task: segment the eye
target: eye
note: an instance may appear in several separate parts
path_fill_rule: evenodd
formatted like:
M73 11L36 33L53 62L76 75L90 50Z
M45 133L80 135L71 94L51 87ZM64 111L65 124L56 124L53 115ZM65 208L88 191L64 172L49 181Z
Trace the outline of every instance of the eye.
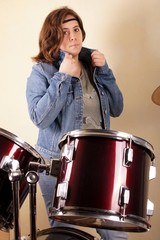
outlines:
M63 31L63 35L68 35L68 31Z
M78 27L74 29L75 32L79 32L80 28L79 30L79 27Z

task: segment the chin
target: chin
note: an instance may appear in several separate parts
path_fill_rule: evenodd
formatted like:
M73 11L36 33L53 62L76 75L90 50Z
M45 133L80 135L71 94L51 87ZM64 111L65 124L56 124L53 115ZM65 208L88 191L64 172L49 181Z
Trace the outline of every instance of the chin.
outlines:
M71 53L71 54L74 58L80 55L79 54L79 53L74 54L76 53Z

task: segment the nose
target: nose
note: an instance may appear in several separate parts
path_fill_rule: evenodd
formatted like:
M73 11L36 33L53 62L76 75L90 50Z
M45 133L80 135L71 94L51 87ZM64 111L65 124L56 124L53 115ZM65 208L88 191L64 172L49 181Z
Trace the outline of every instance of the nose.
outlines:
M70 32L70 39L71 41L75 39L76 39L76 35L75 32Z

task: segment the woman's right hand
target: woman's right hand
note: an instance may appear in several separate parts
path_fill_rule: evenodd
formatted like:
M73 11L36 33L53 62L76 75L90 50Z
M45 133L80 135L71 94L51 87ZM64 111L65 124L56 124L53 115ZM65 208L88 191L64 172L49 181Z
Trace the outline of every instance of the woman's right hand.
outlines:
M72 76L79 77L80 75L81 70L78 63L79 63L79 62L75 60L71 54L66 54L60 66L59 71L60 72L62 72L68 74Z

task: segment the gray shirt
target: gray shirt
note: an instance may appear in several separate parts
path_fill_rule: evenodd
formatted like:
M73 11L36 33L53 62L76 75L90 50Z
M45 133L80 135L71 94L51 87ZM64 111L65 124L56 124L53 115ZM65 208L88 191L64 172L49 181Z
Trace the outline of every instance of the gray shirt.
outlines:
M102 129L102 119L100 105L99 97L97 92L87 73L86 69L85 69L82 64L82 73L80 77L81 82L82 86L83 94L83 129Z

